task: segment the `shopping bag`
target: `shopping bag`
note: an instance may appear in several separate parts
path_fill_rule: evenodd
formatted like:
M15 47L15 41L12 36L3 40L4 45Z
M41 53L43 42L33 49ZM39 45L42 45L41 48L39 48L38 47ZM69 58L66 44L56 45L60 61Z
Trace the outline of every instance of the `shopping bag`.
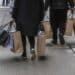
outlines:
M9 49L13 48L13 44L12 35L10 32L8 35L8 37L4 45L5 48L9 48Z
M15 31L17 32L12 32L12 36L13 44L13 48L11 48L11 51L15 53L18 52L22 52L23 50L23 46L22 42L21 33L20 31Z
M46 38L49 39L47 38L52 38L52 31L50 23L51 22L45 21L43 23L42 21L44 28L44 30L46 34Z
M5 24L0 26L0 45L4 46L8 38L9 34L8 32L9 32L11 28L10 25L12 25L12 21L9 22Z
M5 43L8 37L8 32L4 30L3 30L1 34L0 32L0 45L4 46Z
M70 36L72 36L73 24L73 20L71 19L67 19L66 26L66 28L65 35Z
M45 56L45 51L46 45L45 41L46 43L46 36L44 32L39 32L38 36L37 37L37 53L38 57L41 56Z

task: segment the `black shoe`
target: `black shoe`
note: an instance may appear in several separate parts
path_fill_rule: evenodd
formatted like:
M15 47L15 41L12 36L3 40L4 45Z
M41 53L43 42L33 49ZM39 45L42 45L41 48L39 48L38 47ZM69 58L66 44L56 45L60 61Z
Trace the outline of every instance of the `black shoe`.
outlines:
M65 45L65 41L63 36L61 35L59 35L60 43L61 45Z
M57 45L57 41L52 40L54 41L50 42L54 45Z
M62 45L65 45L65 41L63 40L64 41L60 41L61 46Z
M47 58L47 56L38 56L38 60L46 60Z
M27 60L27 56L23 54L21 56L22 61L23 60Z
M20 56L25 57L26 57L26 53L25 55L24 53Z
M20 60L27 61L29 59L26 57L21 56Z
M16 57L13 59L17 62L23 61L27 61L27 57L19 56L21 57Z

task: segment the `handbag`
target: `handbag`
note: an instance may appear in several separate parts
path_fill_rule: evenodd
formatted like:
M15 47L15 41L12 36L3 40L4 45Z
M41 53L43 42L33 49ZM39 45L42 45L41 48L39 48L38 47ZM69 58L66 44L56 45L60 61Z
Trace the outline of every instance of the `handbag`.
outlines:
M5 43L8 37L8 32L4 30L3 30L1 34L0 35L0 45L4 46Z
M0 45L4 46L7 39L8 39L9 31L9 30L12 24L12 21L8 22L7 24L3 25L0 26ZM7 28L9 29L5 30L3 29L7 26L10 25L10 27Z

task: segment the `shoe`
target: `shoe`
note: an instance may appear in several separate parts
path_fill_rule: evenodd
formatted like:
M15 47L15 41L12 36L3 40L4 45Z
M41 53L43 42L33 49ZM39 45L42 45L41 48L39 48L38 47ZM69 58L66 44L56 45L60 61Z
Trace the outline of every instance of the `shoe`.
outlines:
M34 49L31 49L31 59L32 61L35 60L36 56L35 51Z
M45 56L38 56L38 60L46 60L48 58Z
M63 36L61 35L59 35L60 43L61 45L65 45L65 41Z
M26 57L21 56L21 60L26 61L29 59Z
M50 42L54 45L57 45L57 41L52 40L54 41Z
M27 61L28 60L27 57L19 56L21 57L17 57L13 59L17 62L23 61Z
M62 45L65 45L65 41L63 40L64 41L60 41L61 46Z
M23 60L27 60L27 56L23 54L21 56L22 61Z

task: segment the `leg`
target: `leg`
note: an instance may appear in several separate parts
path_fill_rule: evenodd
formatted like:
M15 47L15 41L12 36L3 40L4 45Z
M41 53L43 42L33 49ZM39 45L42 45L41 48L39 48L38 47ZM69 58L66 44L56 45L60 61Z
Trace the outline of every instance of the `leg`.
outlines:
M24 49L22 56L24 57L28 57L26 55L26 36L22 33L21 33L23 45L23 49Z
M61 44L65 44L64 36L65 32L66 24L67 15L67 11L65 10L61 10L59 16L60 21L59 19L60 23L59 21L59 36L60 42Z
M34 49L35 47L35 37L33 36L28 36L28 38L30 45L30 49Z
M31 58L31 60L34 60L36 57L35 52L35 48L34 50L35 46L35 37L33 36L28 36L28 38L30 45L30 50L32 51L30 51L32 55Z
M53 43L57 44L57 31L58 27L56 19L56 12L52 10L51 10L50 14L51 13L50 15L52 16L50 18L51 26L53 33Z
M21 59L26 60L27 60L26 47L26 35L24 35L24 32L22 30L22 24L21 24L16 21L15 20L16 26L16 30L21 32L22 41L23 47L23 52L21 58Z

